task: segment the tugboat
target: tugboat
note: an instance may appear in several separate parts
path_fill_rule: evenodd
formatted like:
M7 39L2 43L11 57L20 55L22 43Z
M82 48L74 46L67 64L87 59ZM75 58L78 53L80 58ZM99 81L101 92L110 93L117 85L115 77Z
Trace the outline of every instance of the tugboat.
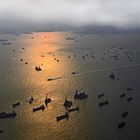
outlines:
M48 98L46 95L45 101L44 101L46 105L51 102L51 98Z
M68 100L67 99L66 97L64 104L63 105L66 109L69 108L73 105L73 102Z
M33 108L33 112L39 111L40 110L44 111L45 110L45 106L43 105L40 106L35 108Z
M12 113L8 113L4 112L0 113L0 117L1 119L12 118L16 117L17 114L13 111Z
M114 73L113 73L109 75L109 78L114 80L115 78L115 77Z
M35 69L36 71L40 71L43 70L39 67L41 66L37 67L36 65Z
M33 100L34 100L32 96L29 100L29 104L32 104Z
M57 121L64 120L62 119L67 119L68 121L69 117L69 113L67 111L64 115L58 116L57 115L57 119L56 117Z
M86 92L79 92L79 94L77 89L74 96L74 99L80 99L80 100L85 99L89 96L84 93Z

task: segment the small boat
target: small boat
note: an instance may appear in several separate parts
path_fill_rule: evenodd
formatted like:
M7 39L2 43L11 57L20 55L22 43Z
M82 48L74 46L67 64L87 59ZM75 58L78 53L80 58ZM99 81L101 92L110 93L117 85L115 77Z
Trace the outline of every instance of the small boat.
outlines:
M41 57L46 57L43 55L41 55Z
M71 74L76 74L76 72L72 72Z
M75 111L79 111L80 109L78 105L77 107L69 109L68 110L69 113Z
M126 96L124 92L123 94L120 95L120 98L122 98Z
M114 73L113 73L109 75L109 78L113 79L114 81L115 77Z
M51 102L51 98L48 98L46 95L45 101L44 101L46 105Z
M39 67L41 66L37 67L36 65L35 69L36 71L40 71L43 70Z
M25 62L25 64L28 64L28 62Z
M45 106L43 105L40 106L35 108L33 108L33 112L39 111L40 110L44 111L45 110Z
M52 78L48 78L47 81L49 81L54 80Z
M118 128L120 129L124 127L126 123L125 122L121 122L120 124L119 122Z
M23 59L20 59L20 61L23 61Z
M99 98L104 96L104 93L100 94L98 96Z
M94 59L95 59L95 56L90 56Z
M66 108L70 108L73 104L73 102L68 100L67 99L66 97L64 104L62 105Z
M122 117L126 117L128 114L128 112L126 110L124 113L123 111Z
M67 37L66 40L74 40L74 38L72 37Z
M5 131L1 130L0 129L0 133L3 133Z
M83 60L85 60L85 56L82 56Z
M100 101L99 106L103 106L109 104L109 101L103 101L105 102L101 102Z
M4 112L0 113L0 117L1 119L12 118L16 117L17 114L13 111L14 112L8 113Z
M134 99L132 98L134 97L131 97L127 98L127 100L128 102Z
M56 117L57 121L64 120L62 119L67 119L67 121L69 117L69 113L67 111L64 115L58 116L57 115L57 119Z
M132 88L128 88L125 90L129 91L132 91Z
M78 99L83 100L81 99L85 99L89 96L88 95L84 93L86 92L78 92L77 89L74 95L74 99Z
M2 45L11 45L12 43L7 42L3 42Z
M29 100L29 104L32 104L33 100L34 100L32 96Z
M20 105L20 102L18 102L12 105L13 107L14 108Z
M0 39L0 42L7 42L9 40L5 39Z

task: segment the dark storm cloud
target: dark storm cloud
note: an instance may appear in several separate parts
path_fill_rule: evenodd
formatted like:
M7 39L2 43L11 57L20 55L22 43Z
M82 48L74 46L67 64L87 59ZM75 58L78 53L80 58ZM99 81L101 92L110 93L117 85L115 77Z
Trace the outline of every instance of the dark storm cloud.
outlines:
M12 24L11 25L18 23L23 24L30 24L35 23L39 24L50 23L60 23L72 25L76 26L89 25L111 25L113 26L125 28L129 27L140 27L140 1L138 0L1 0L0 5L0 18L1 24L0 26Z

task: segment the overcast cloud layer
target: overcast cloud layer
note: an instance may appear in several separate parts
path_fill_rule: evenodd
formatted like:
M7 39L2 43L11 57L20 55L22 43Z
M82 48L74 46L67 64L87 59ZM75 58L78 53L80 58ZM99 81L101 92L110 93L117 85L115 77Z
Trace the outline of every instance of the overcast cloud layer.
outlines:
M23 23L29 24L34 23L38 24L51 23L62 23L71 25L75 26L92 25L110 25L123 28L131 28L140 27L140 0L0 0L0 19L1 23L0 26L4 26L17 23L25 24Z

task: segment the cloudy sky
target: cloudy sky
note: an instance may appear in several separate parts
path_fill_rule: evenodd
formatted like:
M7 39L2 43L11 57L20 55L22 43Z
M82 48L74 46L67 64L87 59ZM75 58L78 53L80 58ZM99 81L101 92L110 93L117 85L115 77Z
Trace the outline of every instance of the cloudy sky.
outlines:
M60 23L69 24L74 26L93 25L110 25L123 28L131 28L140 27L140 0L0 0L0 20L1 22L0 27L5 26L10 26L10 24L20 24L18 23L25 24L30 24L35 23L33 24L55 23Z

